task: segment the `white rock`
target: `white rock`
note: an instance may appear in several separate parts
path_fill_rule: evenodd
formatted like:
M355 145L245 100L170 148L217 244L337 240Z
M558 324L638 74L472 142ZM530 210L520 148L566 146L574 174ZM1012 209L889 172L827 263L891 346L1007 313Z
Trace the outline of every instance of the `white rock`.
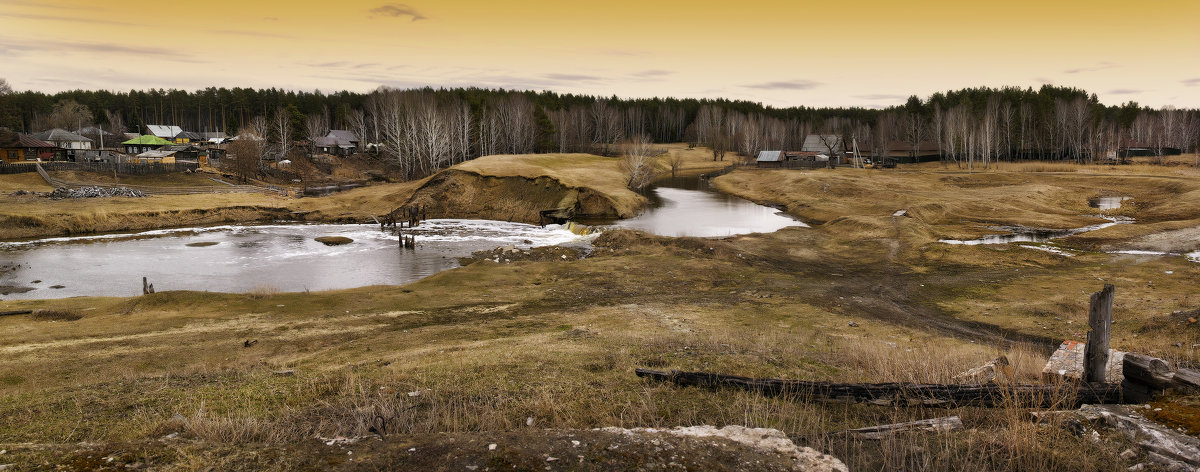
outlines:
M797 446L780 430L769 428L752 428L730 425L719 429L713 426L703 425L670 429L639 428L629 429L611 427L598 429L607 432L630 435L661 433L682 437L695 437L699 438L714 437L722 438L745 445L763 452L774 453L792 457L795 462L796 470L827 472L848 472L846 465L837 458L808 447Z

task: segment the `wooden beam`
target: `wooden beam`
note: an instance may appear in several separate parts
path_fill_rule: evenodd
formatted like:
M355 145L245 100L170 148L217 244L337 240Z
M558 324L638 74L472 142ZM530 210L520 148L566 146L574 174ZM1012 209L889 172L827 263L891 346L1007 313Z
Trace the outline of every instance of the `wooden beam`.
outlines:
M1112 317L1112 307L1114 292L1114 285L1106 284L1102 290L1091 295L1090 299L1089 320L1090 331L1088 333L1082 378L1084 382L1095 383L1104 383L1106 379L1106 368L1109 356L1110 340Z
M900 423L874 426L849 430L843 433L864 439L882 439L900 432L918 431L939 432L946 432L962 430L963 426L962 420L957 416L946 417Z
M991 407L1013 405L1023 405L1043 407L1064 407L1076 404L1109 404L1122 402L1122 391L1119 385L1099 384L1023 385L971 384L861 383L843 383L774 379L768 378L760 379L730 375L700 372L662 371L639 368L635 371L638 376L683 386L694 386L710 388L738 388L757 392L770 396L783 395L886 405L909 405L916 404L947 407L970 406Z

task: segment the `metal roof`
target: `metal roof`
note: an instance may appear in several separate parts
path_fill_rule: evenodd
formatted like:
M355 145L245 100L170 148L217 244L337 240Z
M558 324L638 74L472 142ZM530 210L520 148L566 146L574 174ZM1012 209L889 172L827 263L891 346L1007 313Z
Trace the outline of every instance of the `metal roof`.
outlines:
M56 148L57 146L52 143L40 140L32 136L20 133L12 132L7 136L0 132L0 147L9 148Z
M826 153L830 152L830 147L836 152L843 150L840 136L834 135L807 135L804 141L801 151L810 152Z
M147 128L152 135L162 138L174 138L184 131L179 126L159 125L146 125Z
M168 157L174 155L177 151L170 151L154 150L141 153L136 155L136 157L141 158L161 158Z
M779 162L781 159L782 151L775 150L777 151L760 151L757 158L757 162Z
M57 142L92 142L94 141L78 134L67 131L60 128L55 128L35 135L36 138L44 141Z
M352 132L348 130L331 130L326 136L339 140L339 144L352 144L358 142L359 138Z
M143 135L136 138L125 141L121 144L134 145L168 145L172 143L156 136L148 135Z

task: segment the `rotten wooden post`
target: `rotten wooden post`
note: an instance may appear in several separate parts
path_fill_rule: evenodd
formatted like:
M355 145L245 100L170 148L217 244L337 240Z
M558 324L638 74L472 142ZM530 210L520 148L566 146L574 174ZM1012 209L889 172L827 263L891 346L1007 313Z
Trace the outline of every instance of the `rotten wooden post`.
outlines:
M151 287L148 282L148 278L144 276L143 279L143 295L153 293Z
M1111 284L1106 284L1101 291L1092 294L1090 298L1089 321L1090 329L1087 336L1082 379L1089 383L1104 383L1106 379L1106 369L1109 357L1111 327L1112 321L1112 306L1115 287Z

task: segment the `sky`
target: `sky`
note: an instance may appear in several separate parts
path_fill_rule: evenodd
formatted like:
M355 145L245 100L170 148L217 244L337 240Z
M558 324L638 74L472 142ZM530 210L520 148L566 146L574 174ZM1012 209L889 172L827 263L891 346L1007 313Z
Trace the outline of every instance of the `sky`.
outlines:
M976 86L1074 86L1096 93L1106 105L1133 101L1150 106L1200 107L1200 0L1037 0L778 1L636 0L418 0L260 1L250 0L85 2L72 0L0 0L0 74L17 90L110 89L244 87L367 92L382 85L396 88L473 86L627 97L731 98L761 102L771 106L892 106L912 95L926 97L935 92Z

